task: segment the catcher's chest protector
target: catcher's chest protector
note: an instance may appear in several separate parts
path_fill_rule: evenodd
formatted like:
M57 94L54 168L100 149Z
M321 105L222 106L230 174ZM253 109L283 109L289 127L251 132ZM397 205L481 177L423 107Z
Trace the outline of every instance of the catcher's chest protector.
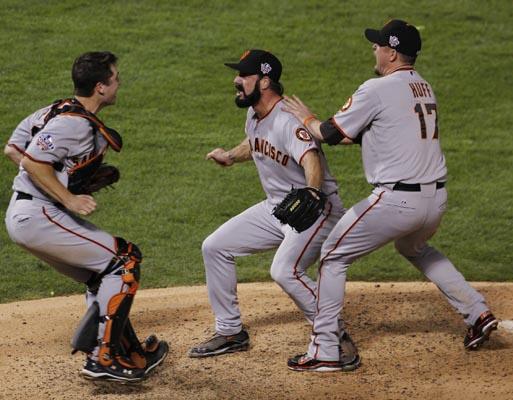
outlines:
M78 116L87 120L92 128L92 135L95 137L94 142L94 150L86 157L79 160L75 160L75 165L68 170L69 179L68 188L72 193L76 194L87 193L83 188L91 178L99 169L106 151L109 145L114 151L119 152L122 147L122 136L116 131L108 127L92 113L86 110L76 99L70 98L71 99L58 100L53 103L51 108L45 117L42 127L32 127L32 136L43 129L50 120L60 115ZM101 134L108 144L107 146L101 147L96 139L97 132ZM55 163L53 166L55 170L62 171L65 166L61 163Z

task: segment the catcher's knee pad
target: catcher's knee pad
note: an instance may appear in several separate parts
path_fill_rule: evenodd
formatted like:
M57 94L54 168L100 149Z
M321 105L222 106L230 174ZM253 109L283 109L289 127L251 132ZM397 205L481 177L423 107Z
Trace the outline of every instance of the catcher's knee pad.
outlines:
M140 272L140 263L142 260L142 254L136 245L126 241L121 238L116 238L117 250L117 256L115 256L104 273L104 275L110 274L121 275L123 285L120 292L109 299L107 306L107 311L105 316L101 317L101 321L105 323L105 328L103 337L100 345L99 358L100 365L111 366L113 358L118 358L123 355L123 351L122 338L126 329L128 318L133 300L139 286Z

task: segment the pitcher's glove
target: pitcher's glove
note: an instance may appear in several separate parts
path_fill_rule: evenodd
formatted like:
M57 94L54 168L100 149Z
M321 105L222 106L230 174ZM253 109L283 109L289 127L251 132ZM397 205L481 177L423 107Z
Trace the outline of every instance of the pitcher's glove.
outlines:
M284 224L288 224L298 232L302 232L311 227L322 213L325 206L327 196L322 192L314 188L308 187L296 189L292 188L283 201L274 208L273 215Z
M74 194L90 194L98 191L117 182L120 178L120 172L116 167L105 163L102 163L94 169L88 170L88 167L78 170L70 176L68 184L68 190Z

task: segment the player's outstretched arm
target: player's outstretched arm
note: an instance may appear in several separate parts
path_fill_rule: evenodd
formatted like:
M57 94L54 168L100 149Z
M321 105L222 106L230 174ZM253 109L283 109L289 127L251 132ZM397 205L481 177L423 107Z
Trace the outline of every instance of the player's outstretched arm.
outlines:
M321 127L322 123L309 109L297 96L287 97L289 96L284 96L284 106L282 110L293 114L313 136L321 142L328 142L321 131ZM350 138L345 137L339 142L336 144L350 145L354 143Z
M322 142L325 141L321 133L320 128L321 122L317 118L310 110L297 96L293 95L292 97L284 96L284 105L282 108L283 111L288 112L294 115L305 127L315 138Z
M52 165L47 164L34 161L27 157L23 157L21 164L35 184L42 189L57 201L62 204L69 210L80 215L90 215L96 208L96 202L92 196L86 195L75 195L69 192L67 188L63 186L56 176Z
M249 139L244 139L239 145L228 151L221 148L217 148L213 150L206 155L206 159L215 161L218 164L224 167L230 166L237 162L241 162L248 161L252 159L251 154L251 150L249 142Z

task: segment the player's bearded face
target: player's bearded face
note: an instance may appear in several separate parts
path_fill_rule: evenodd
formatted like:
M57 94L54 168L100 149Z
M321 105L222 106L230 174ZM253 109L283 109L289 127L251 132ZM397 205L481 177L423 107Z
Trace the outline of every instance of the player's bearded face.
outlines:
M261 95L259 84L260 79L255 82L254 90L251 93L247 94L245 89L241 83L236 83L235 86L237 93L235 100L236 105L240 108L247 108L256 105L260 99Z

